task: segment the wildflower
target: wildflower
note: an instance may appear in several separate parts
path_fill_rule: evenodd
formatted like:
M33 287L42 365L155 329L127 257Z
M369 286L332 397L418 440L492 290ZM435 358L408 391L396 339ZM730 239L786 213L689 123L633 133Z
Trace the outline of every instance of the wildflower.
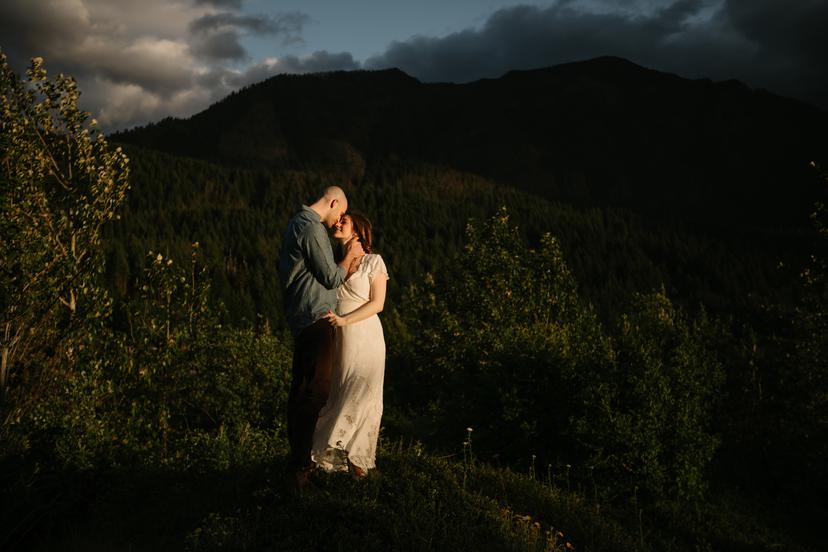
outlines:
M160 262L164 259L163 258L162 254L159 253L156 258L156 261Z
M469 427L466 428L467 432L473 432L473 428Z

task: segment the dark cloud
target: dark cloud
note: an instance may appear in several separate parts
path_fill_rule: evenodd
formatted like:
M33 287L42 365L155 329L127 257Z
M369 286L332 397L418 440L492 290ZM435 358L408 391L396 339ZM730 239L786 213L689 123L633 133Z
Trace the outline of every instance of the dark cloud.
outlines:
M250 32L254 34L278 34L293 39L300 35L304 26L310 18L305 14L295 12L282 14L276 17L264 15L242 15L226 12L221 13L207 14L195 20L190 23L190 30L195 33L201 33L213 31L223 28L230 27Z
M727 0L722 11L722 16L740 33L757 46L755 73L759 76L757 84L807 99L828 108L828 3L823 0L799 0L795 2L779 2L771 0Z
M216 7L225 8L230 8L241 9L242 0L195 0L195 5L211 5Z
M366 66L375 68L395 66L426 81L466 81L484 77L496 77L512 69L526 69L604 55L615 55L639 60L654 49L662 46L663 39L682 30L686 19L702 1L682 1L649 17L633 17L615 13L593 13L580 11L574 2L561 2L546 8L534 6L517 6L496 11L480 29L469 29L440 38L415 37L404 42L395 42L381 55L366 60Z
M651 10L645 15L632 9L621 12L588 11L584 2L565 0L546 7L518 6L501 9L490 16L480 28L463 30L440 38L420 36L393 43L381 54L365 61L366 68L397 67L421 80L463 82L488 77L497 77L510 70L540 67L606 55L624 57L642 65L695 78L706 77L716 79L738 78L752 85L828 106L828 68L828 3L823 0L805 0L795 3L784 3L773 0L679 0Z
M191 53L202 58L217 60L239 60L247 57L247 52L241 44L240 39L242 33L257 35L272 35L281 37L282 46L302 42L301 33L309 18L306 14L296 12L282 14L278 16L256 15L243 15L227 12L205 14L189 23L189 30L191 34Z
M825 28L828 24L828 3L823 0L801 0L785 3L772 0L728 0L725 5L724 13L738 30L768 51L788 54L803 58L810 62L824 61L828 55L828 33Z
M192 42L190 46L190 50L194 55L204 58L217 60L228 59L235 60L247 58L247 50L240 44L239 35L235 30L224 30L197 37Z
M109 21L96 18L95 5L76 0L45 0L41 2L30 2L23 0L6 0L3 7L3 16L0 20L0 44L15 69L22 73L32 57L39 56L45 59L47 68L51 73L62 72L72 75L84 84L104 80L123 85L133 85L152 94L168 97L192 85L191 72L182 66L182 55L186 49L185 45L167 39L135 37L119 32L118 26ZM88 97L92 92L82 88Z
M87 23L85 15L77 10L66 7L59 3L35 2L26 2L22 0L9 0L4 3L0 20L0 46L13 62L26 64L29 57L46 55L68 49L82 40Z

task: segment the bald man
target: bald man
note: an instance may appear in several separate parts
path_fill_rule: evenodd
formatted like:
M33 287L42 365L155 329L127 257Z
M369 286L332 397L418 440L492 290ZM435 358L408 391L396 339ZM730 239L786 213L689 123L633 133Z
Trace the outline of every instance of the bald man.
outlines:
M330 311L336 311L337 300L336 289L346 280L347 268L355 258L364 254L361 244L356 240L349 242L339 266L335 263L328 232L348 209L348 201L342 188L333 186L325 189L319 199L310 206L302 205L302 210L292 218L284 235L279 257L279 274L282 286L286 316L294 337L294 350L291 386L288 403L287 427L291 454L289 463L290 481L300 493L309 483L308 475L314 466L311 456L312 439L318 415L328 398L333 357L334 329L324 317Z

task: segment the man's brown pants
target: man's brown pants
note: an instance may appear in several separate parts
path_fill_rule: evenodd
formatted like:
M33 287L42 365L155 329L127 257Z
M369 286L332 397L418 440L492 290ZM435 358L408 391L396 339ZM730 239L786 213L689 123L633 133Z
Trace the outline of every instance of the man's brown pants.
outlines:
M327 401L330 387L334 348L335 329L327 320L321 319L305 329L295 338L292 373L292 380L288 403L287 428L291 454L288 469L295 471L306 469L312 465L311 452L314 431L319 413Z

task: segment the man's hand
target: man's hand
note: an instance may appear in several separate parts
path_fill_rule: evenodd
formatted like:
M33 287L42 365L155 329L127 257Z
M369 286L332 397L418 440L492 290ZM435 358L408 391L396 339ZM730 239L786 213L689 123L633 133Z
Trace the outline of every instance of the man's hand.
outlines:
M332 326L337 327L343 327L348 323L346 319L337 315L333 311L329 311L325 316L325 318Z
M346 243L344 247L345 251L345 259L349 260L349 262L356 258L363 256L365 254L361 243L357 237L353 237Z

